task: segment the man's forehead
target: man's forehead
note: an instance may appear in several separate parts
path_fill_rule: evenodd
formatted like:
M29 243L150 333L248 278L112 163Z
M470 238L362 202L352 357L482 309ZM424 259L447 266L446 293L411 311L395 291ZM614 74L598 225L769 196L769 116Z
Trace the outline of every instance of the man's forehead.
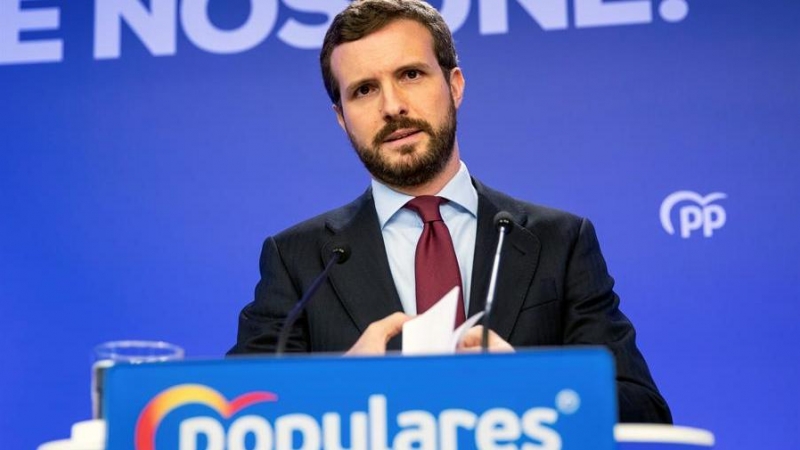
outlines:
M435 62L436 58L433 49L433 38L429 30L423 25L418 22L407 19L398 19L359 40L343 43L334 48L331 55L331 67L339 82L345 81L341 77L354 78L365 76L369 73L384 70L391 70L415 62Z

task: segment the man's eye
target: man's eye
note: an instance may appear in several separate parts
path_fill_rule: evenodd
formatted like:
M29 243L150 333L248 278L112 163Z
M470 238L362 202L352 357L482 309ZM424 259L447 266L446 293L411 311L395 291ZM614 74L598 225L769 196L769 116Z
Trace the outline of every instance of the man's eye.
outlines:
M355 97L368 95L371 91L371 87L368 85L362 85L356 89L355 93Z
M420 76L420 72L417 70L411 69L413 70L408 70L406 73L406 77L409 79L416 79Z

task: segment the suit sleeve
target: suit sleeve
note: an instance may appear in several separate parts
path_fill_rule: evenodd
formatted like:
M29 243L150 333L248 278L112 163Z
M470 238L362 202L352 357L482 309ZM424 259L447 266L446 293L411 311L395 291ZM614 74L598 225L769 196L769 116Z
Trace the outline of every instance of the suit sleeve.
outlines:
M263 245L260 260L260 270L261 278L256 287L254 301L244 307L239 316L237 342L227 355L258 353L274 353L280 331L285 319L300 297L298 290L293 283L274 238L270 237L266 239ZM309 352L307 319L304 312L298 319L290 333L286 348L287 352Z
M669 407L657 389L644 359L636 344L636 333L630 321L619 309L619 298L613 290L614 280L608 273L606 264L601 252L593 225L584 218L581 223L577 239L568 262L564 296L569 300L565 307L564 343L574 345L605 345L615 357L620 422L663 423L673 423Z

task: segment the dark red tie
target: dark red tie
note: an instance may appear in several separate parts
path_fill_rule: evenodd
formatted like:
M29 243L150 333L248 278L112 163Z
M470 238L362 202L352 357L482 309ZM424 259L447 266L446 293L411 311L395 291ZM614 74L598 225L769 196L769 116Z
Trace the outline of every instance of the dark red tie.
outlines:
M423 230L417 245L415 260L416 298L417 313L422 314L432 306L454 287L459 286L459 296L455 324L457 328L465 319L462 285L459 267L450 233L440 214L439 206L448 200L434 196L419 196L408 202L405 207L414 211L419 215L424 223Z

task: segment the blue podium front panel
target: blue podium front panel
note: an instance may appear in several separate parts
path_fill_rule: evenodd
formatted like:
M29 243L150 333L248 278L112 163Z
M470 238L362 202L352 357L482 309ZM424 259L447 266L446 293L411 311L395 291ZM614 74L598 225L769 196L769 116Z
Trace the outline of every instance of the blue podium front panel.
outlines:
M532 450L583 449L614 449L613 428L616 418L613 358L604 349L583 349L523 352L513 354L362 358L322 357L252 358L115 366L107 372L105 404L108 424L108 450L162 450L373 449L521 449Z

